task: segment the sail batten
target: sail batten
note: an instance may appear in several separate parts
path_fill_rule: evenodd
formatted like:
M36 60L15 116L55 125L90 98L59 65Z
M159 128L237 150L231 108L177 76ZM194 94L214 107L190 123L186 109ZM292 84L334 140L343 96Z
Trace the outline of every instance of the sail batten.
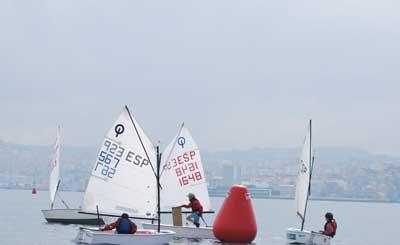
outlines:
M188 202L187 193L194 193L196 197L202 203L205 211L211 211L211 205L209 195L199 148L188 130L183 123L177 134L168 146L164 149L165 155L161 162L162 172L160 182L162 187L161 192L161 211L166 212L171 211L171 207L176 207Z
M153 145L133 116L130 114L129 110L126 106L119 116L117 120L109 130L105 137L94 165L92 172L85 194L83 204L82 211L88 213L97 213L96 206L99 208L99 212L105 215L110 215L114 216L126 213L133 217L149 219L156 217L156 200L157 191L156 180L151 163L156 163L156 154Z

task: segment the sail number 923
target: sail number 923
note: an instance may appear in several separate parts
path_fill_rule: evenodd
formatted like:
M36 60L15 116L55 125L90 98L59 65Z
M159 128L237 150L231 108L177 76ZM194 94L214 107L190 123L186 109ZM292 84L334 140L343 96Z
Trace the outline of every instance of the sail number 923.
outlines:
M109 178L113 178L119 165L121 160L124 162L133 164L140 167L143 167L149 164L149 159L145 158L140 155L128 150L116 143L115 143L108 139L105 139L100 152L97 159L96 164L94 171L99 171L101 175Z

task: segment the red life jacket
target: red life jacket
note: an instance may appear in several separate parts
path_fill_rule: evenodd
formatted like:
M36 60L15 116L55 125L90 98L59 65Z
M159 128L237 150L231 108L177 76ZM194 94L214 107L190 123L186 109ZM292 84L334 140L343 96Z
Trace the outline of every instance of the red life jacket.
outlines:
M200 212L200 215L203 211L203 207L200 202L201 201L196 200L198 199L193 198L190 202L190 206L191 206L193 212Z
M324 233L322 234L329 236L333 238L336 234L337 227L337 223L336 223L335 219L333 219L331 220L326 222L325 226L324 227ZM332 229L333 230L328 230L328 225L330 225Z

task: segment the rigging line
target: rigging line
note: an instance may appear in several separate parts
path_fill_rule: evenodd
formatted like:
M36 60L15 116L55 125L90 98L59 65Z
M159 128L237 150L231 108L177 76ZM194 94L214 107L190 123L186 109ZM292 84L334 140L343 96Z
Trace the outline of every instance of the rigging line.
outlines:
M208 227L209 227L204 218L202 217L204 216L200 216L201 220L203 221L207 228Z
M130 219L147 220L157 220L157 218L147 218L143 217L129 216ZM121 215L107 214L103 213L99 213L100 216L110 217L114 217L118 218L122 216ZM97 215L97 212L93 213L94 212L89 212L79 211L78 213L82 214Z
M67 209L71 209L70 208L67 204L61 197L59 193L57 193L57 195L61 200L61 201Z
M183 122L178 133L175 138L175 140L173 146L171 148L167 158L165 159L168 159L164 162L168 163L168 161L169 161L173 151L176 145L176 144L178 141L179 136L180 136L184 126L184 124ZM160 174L160 178L161 177L164 171L164 169L163 167Z
M315 160L314 154L316 153L313 153L311 165L310 174L310 180L308 192L308 195L311 196L311 185L312 181L311 183L313 170L314 164L314 158Z
M146 155L150 163L150 165L155 176L157 176L156 173L156 172L150 159L146 149L139 133L135 123L134 122L134 121L127 105L125 105L125 109L127 110L128 114L133 125L137 135L140 141Z
M64 206L68 209L70 209L70 208L67 204L62 198L58 191L61 181L62 180L59 180L56 188L55 195L59 197ZM52 210L53 209L55 200L54 199L51 205Z
M58 194L58 192L57 194L58 190L61 180L59 179L56 187L55 194L54 198L51 203L51 209L53 209L55 201L55 199ZM59 198L61 199L60 195Z
M160 232L160 187L161 189L160 182L160 166L161 156L159 153L159 147L157 147L157 153L156 157L157 165L157 173L155 170L149 156L142 140L135 123L134 121L127 105L125 105L125 109L126 109L133 125L135 129L137 135L140 141L144 151L149 161L151 167L156 178L157 192L157 205L158 211L157 209L158 219L158 232Z

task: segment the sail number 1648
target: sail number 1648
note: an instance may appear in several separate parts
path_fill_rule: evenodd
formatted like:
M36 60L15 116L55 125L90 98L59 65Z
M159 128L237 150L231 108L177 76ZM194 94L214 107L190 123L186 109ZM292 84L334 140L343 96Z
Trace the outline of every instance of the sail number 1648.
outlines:
M193 173L180 177L179 180L180 185L183 186L188 185L190 181L195 182L197 182L203 179L203 178L200 171Z

